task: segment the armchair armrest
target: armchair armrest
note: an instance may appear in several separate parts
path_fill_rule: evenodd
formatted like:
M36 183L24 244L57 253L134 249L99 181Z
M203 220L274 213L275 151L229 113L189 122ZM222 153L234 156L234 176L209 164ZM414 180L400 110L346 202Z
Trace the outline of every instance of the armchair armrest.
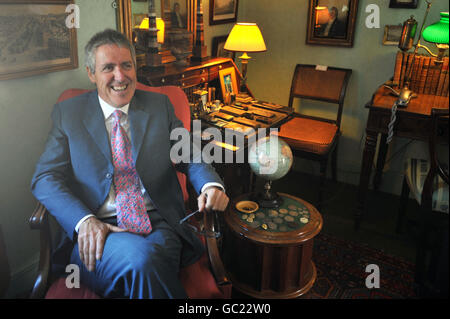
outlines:
M205 237L206 247L211 268L213 275L218 286L230 285L231 283L226 275L226 273L219 251L218 247L217 238L213 237ZM214 231L214 217L212 213L204 213L204 226L205 230L210 231Z
M31 229L38 230L48 227L48 212L44 206L39 202L38 203L29 220L29 224Z
M38 274L31 293L29 297L33 299L40 298L44 298L46 291L48 287L50 268L51 246L51 240L49 223L48 216L48 211L39 201L36 207L29 220L29 225L31 229L36 230L40 230L40 256L38 270Z

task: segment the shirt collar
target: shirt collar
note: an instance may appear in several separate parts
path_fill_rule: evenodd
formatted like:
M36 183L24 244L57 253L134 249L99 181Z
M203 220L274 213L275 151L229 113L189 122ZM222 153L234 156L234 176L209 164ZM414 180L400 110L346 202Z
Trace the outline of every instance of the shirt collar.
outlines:
M113 112L117 110L121 110L123 113L128 114L129 107L129 103L119 108L114 107L109 104L105 101L99 96L98 95L99 102L104 115L105 120L109 118Z

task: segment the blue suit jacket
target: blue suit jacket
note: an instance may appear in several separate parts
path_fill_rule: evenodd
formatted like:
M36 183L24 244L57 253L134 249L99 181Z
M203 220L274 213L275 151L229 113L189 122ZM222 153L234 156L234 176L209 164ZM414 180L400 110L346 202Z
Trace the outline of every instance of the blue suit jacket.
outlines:
M37 164L32 181L31 189L34 195L49 211L63 228L71 241L75 238L75 226L83 216L96 212L107 198L113 179L114 170L109 140L105 125L104 116L99 103L97 91L93 91L56 104L52 114L53 126L51 130L43 153ZM195 261L203 252L203 248L197 237L191 232L179 225L179 220L186 214L181 189L176 174L175 168L186 174L197 193L206 182L217 182L223 184L211 165L190 163L173 165L169 156L171 146L177 141L170 141L170 133L173 128L182 127L182 122L175 116L172 104L166 95L137 90L129 106L129 117L132 152L137 171L147 192L158 211L167 222L183 239L184 247L181 260L183 265L187 265Z

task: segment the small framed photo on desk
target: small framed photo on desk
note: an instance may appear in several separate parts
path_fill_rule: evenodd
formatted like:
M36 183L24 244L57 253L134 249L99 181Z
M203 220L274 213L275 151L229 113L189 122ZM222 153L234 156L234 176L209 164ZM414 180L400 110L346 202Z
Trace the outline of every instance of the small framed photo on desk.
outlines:
M237 95L239 93L238 88L238 86L236 78L236 73L234 67L230 67L219 71L219 75L222 93L222 95L223 99L226 95L226 93L233 93Z

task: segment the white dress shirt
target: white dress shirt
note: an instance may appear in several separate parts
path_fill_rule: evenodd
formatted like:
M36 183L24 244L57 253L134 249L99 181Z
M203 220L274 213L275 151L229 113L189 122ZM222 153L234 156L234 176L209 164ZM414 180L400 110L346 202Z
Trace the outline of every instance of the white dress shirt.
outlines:
M114 123L114 118L112 115L114 111L120 110L125 114L121 118L120 123L127 135L129 140L131 140L128 117L129 104L122 106L124 107L117 108L110 105L99 96L98 96L100 105L104 115L105 120L105 124L109 139L110 142L111 138L111 133ZM76 225L75 230L77 233L82 222L91 217L95 216L100 219L116 216L115 194L115 190L112 182L108 197L107 197L105 201L96 214L90 214L83 217ZM155 209L153 204L141 181L140 180L141 189L146 207L147 211ZM215 186L224 190L221 184L213 182L211 183L207 183L201 187L201 193L208 187Z

